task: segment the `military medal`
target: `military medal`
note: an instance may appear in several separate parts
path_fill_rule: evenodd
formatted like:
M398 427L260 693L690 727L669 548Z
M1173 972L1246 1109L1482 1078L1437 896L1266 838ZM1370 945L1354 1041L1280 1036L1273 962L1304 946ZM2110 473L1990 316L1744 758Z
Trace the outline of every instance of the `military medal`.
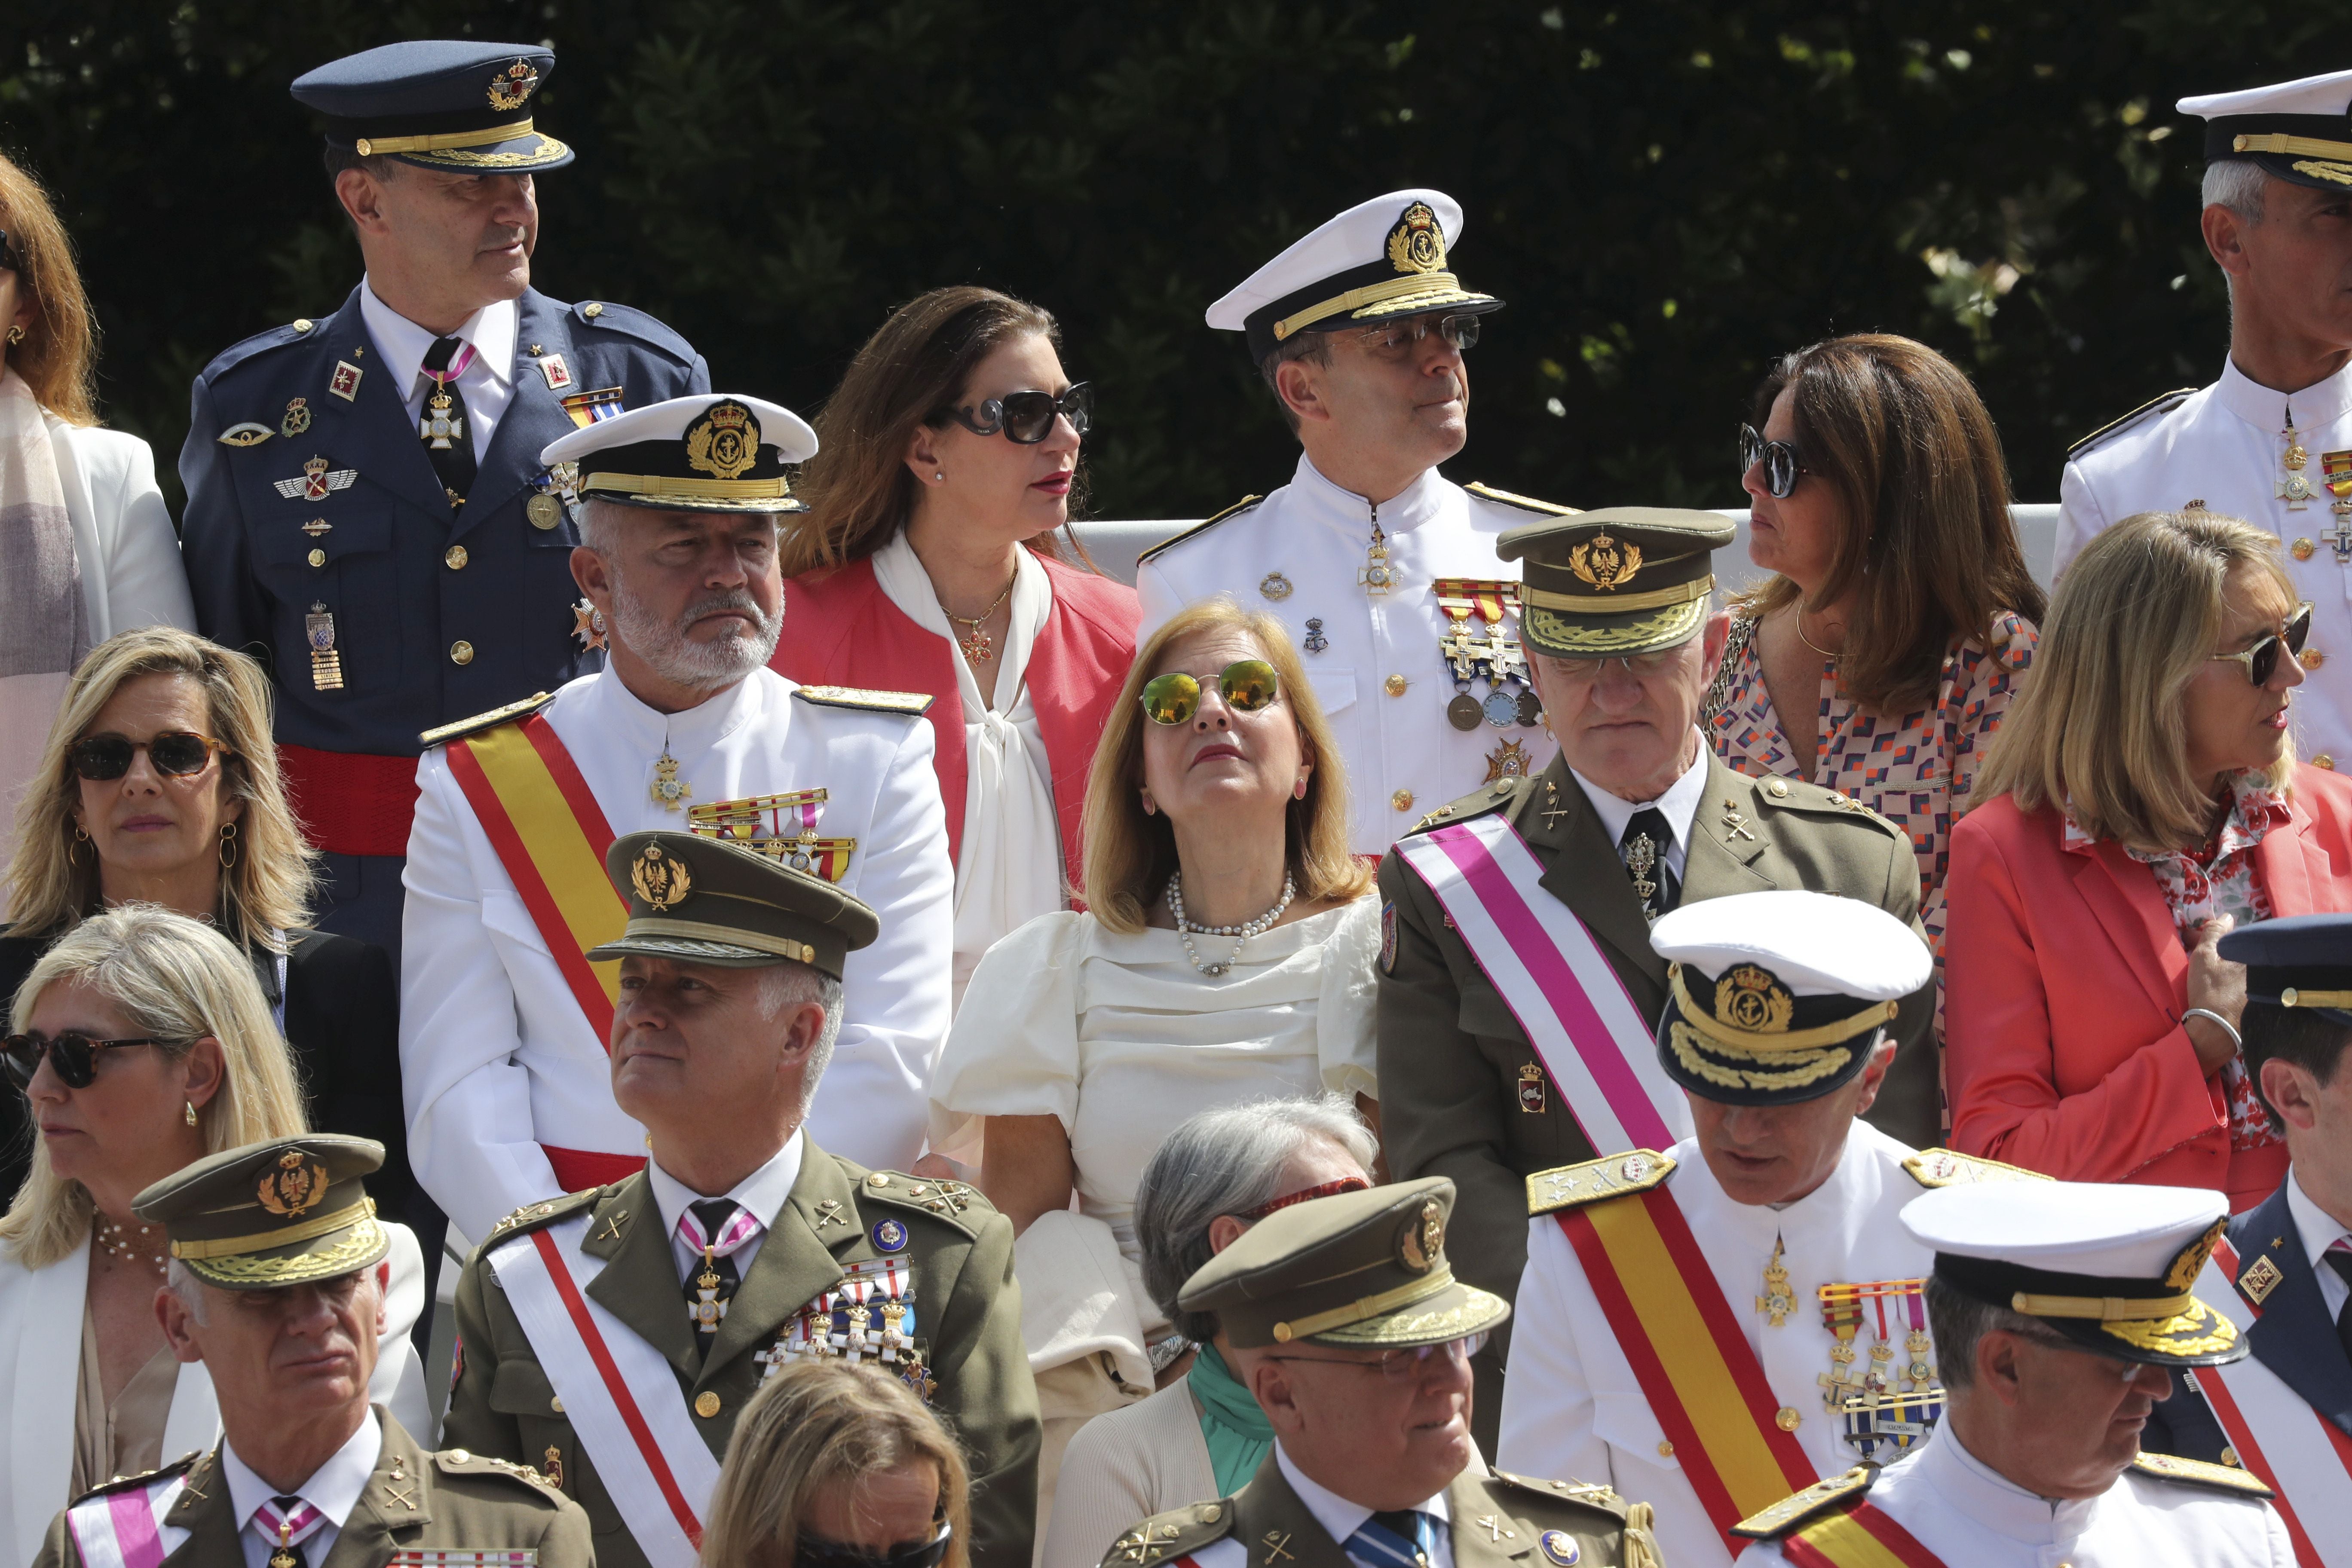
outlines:
M289 438L304 433L310 427L312 417L305 398L298 396L289 400L279 425L280 433Z
M358 477L356 468L330 469L328 459L322 456L315 456L303 465L303 474L296 478L273 481L274 488L283 498L298 500L323 500L331 493L349 489Z
M1784 1325L1789 1316L1796 1311L1797 1303L1791 1289L1790 1277L1783 1263L1784 1241L1776 1236L1774 1251L1764 1270L1764 1293L1755 1299L1756 1309L1767 1316L1770 1326L1777 1328Z
M1543 1068L1537 1064L1530 1062L1522 1066L1518 1071L1517 1100L1523 1113L1542 1114L1546 1108L1546 1082Z
M829 794L822 787L695 805L688 810L688 830L698 837L715 838L763 855L794 870L832 882L839 882L846 873L858 843L854 837L819 837L817 831Z
M559 525L562 516L560 502L551 494L535 494L526 501L526 517L531 526L541 531L551 531Z
M593 423L616 416L625 412L624 388L610 387L574 394L560 399L561 405L577 427L584 427ZM571 384L566 371L566 384Z
M1360 573L1360 583L1364 586L1369 596L1385 596L1397 584L1394 571L1390 563L1385 534L1374 517L1365 563Z
M1518 739L1514 738L1507 741L1486 758L1487 770L1485 782L1491 784L1506 778L1523 778L1528 775L1531 760Z
M692 796L692 787L678 777L679 763L668 754L666 747L655 764L655 777L650 785L650 794L653 800L670 812L677 812L682 802Z
M450 450L453 441L465 439L465 421L463 416L452 414L453 401L446 390L437 390L427 398L426 411L419 419L419 435L432 449Z
M1446 713L1449 723L1456 731L1468 732L1476 730L1483 713L1483 705L1467 693L1465 681L1463 689L1447 703Z
M1518 642L1507 629L1506 616L1519 613L1518 585L1510 582L1437 579L1433 594L1450 623L1439 647L1457 693L1445 708L1448 724L1462 732L1473 732L1482 721L1496 728L1532 725L1540 715L1540 706L1526 685L1528 666ZM1489 754L1490 770L1515 757L1524 763L1524 748L1513 741ZM1473 695L1474 681L1483 676L1490 686L1484 700ZM1474 616L1486 627L1483 638L1473 630ZM1503 776L1524 776L1507 771L1489 773L1489 781Z
M219 444L238 447L250 447L271 438L272 433L267 426L248 421L230 426L215 438Z
M1311 655L1320 654L1328 649L1328 644L1323 630L1323 620L1318 617L1309 617L1305 622L1307 632L1303 647L1306 652Z
M333 616L323 603L314 603L304 620L306 640L310 649L314 690L322 691L341 689L344 684L339 652L335 648L336 634Z
M2282 460L2283 473L2276 485L2276 497L2285 501L2288 510L2303 510L2317 492L2304 470L2309 456L2294 424L2290 409L2282 434L2287 443Z
M898 1256L844 1264L844 1279L806 1303L789 1320L776 1342L752 1358L761 1367L761 1384L786 1366L801 1362L839 1359L855 1364L872 1362L892 1368L928 1399L932 1382L922 1368L923 1347L915 1337L917 1316L914 1289L906 1259ZM896 1219L885 1219L874 1227L893 1226L903 1248L906 1227Z
M1658 912L1650 904L1659 886L1649 879L1649 874L1657 865L1657 847L1647 833L1634 835L1625 852L1624 865L1631 877L1633 889L1643 904L1645 917L1653 925L1659 917Z
M1942 1413L1944 1394L1931 1361L1932 1345L1926 1317L1923 1279L1821 1285L1818 1289L1823 1322L1834 1337L1831 1371L1819 1376L1825 1408L1843 1422L1843 1437L1866 1462L1885 1463L1877 1451L1885 1447L1900 1455L1927 1437ZM1874 1323L1877 1337L1867 1346L1868 1369L1862 1368L1861 1330ZM1902 1331L1902 1365L1896 1366L1895 1331Z
M561 391L573 385L573 380L563 357L560 353L544 356L539 360L538 366L550 391Z
M601 650L608 647L608 627L604 614L584 597L572 606L575 621L572 634L580 640L583 652Z
M299 531L314 539L331 531L333 526L322 518L316 518L300 525Z
M1268 573L1260 582L1259 590L1263 597L1276 602L1286 599L1293 593L1293 586L1288 580L1278 569Z
M730 1302L719 1300L718 1293L725 1281L716 1271L713 1246L707 1241L703 1247L704 1264L702 1272L695 1278L696 1299L687 1304L689 1318L698 1334L714 1334L726 1315Z
M2336 524L2327 537L2339 564L2352 564L2352 450L2324 453L2321 459L2325 486L2334 498L2331 508ZM2306 558L2308 553L2301 549L2303 542L2297 541L2297 559Z
M348 402L355 401L357 388L363 374L362 368L344 361L338 361L333 371L329 390L331 394Z

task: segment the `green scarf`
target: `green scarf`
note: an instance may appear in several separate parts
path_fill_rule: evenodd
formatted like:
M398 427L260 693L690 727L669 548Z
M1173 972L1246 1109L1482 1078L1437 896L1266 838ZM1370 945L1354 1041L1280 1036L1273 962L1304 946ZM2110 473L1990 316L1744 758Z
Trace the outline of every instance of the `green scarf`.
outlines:
M1248 1389L1235 1379L1212 1342L1200 1342L1194 1363L1188 1375L1189 1389L1202 1407L1201 1425L1220 1497L1232 1497L1254 1477L1273 1442L1274 1429Z

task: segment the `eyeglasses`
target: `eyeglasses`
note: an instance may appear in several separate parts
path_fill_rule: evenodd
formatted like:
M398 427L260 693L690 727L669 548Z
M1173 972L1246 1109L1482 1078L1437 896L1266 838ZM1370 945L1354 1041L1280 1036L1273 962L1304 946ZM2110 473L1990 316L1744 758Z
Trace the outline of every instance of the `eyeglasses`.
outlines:
M1147 718L1155 723L1172 727L1189 722L1199 710L1202 695L1202 682L1190 674L1177 672L1160 675L1146 682L1139 700ZM1217 678L1217 689L1228 707L1239 712L1257 712L1275 701L1280 694L1278 675L1270 663L1261 659L1244 659L1230 665Z
M1792 441L1767 441L1752 426L1743 424L1739 435L1739 462L1741 476L1759 462L1764 463L1767 491L1775 499L1787 499L1792 492L1798 477L1807 471Z
M941 1520L936 1534L929 1539L900 1542L877 1552L800 1531L795 1546L795 1568L934 1568L945 1557L952 1536L952 1522Z
M1342 1360L1338 1358L1279 1355L1266 1355L1263 1359L1278 1362L1301 1362L1369 1369L1377 1368L1388 1381L1401 1383L1423 1376L1433 1355L1442 1355L1454 1364L1465 1363L1485 1347L1490 1335L1483 1331L1465 1337L1433 1344L1387 1351L1376 1361Z
M235 755L224 742L189 731L164 731L145 742L133 742L120 734L107 733L87 736L74 743L68 752L69 764L79 778L92 782L107 782L121 778L128 772L136 752L145 751L155 772L167 776L186 776L203 772L214 752Z
M1392 353L1409 345L1420 345L1432 329L1430 316L1423 315L1383 324L1356 333L1356 340L1368 353ZM1477 344L1480 333L1480 317L1468 314L1454 314L1440 318L1435 324L1446 342L1457 351L1465 352Z
M1349 1177L1310 1187L1281 1196L1250 1209L1237 1213L1234 1217L1254 1223L1285 1208L1318 1198L1368 1189L1370 1184L1361 1177Z
M2276 670L2281 647L2299 657L2307 639L2313 617L2313 605L2300 602L2282 632L2271 634L2243 650L2214 654L2210 659L2242 661L2245 665L2252 686L2264 687Z
M1546 654L1538 656L1556 668L1559 674L1570 679L1598 679L1609 664L1619 663L1636 678L1647 678L1659 672L1681 652L1690 639L1639 655L1596 658L1570 658Z
M49 1039L36 1032L10 1036L0 1041L0 1068L19 1090L27 1090L46 1055L59 1080L70 1089L89 1088L96 1075L97 1053L106 1049L146 1046L173 1047L183 1042L150 1037L99 1040L71 1030Z
M976 408L954 408L947 413L971 432L983 436L1002 434L1013 443L1026 445L1041 444L1051 433L1057 416L1067 417L1076 434L1083 437L1089 428L1093 398L1090 384L1076 384L1058 397L1040 390L1025 390L982 401Z

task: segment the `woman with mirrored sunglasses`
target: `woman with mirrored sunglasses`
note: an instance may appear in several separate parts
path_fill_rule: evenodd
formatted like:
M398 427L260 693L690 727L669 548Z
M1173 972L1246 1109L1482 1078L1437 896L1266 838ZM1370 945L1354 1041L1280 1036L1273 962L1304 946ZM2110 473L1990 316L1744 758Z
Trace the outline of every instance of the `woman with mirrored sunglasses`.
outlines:
M171 1260L162 1228L141 1222L131 1205L141 1191L205 1156L258 1141L299 1136L309 1129L295 1069L247 957L210 925L145 903L93 914L48 947L15 994L0 1047L7 1099L30 1110L30 1172L0 1222L0 1550L16 1562L32 1562L54 1511L112 1476L141 1471L217 1439L217 1401L203 1366L181 1366L163 1339L153 1305ZM405 1422L426 1419L422 1364L408 1336L425 1309L423 1260L413 1232L392 1223L386 1321L371 1392Z
M952 984L957 1000L987 946L1034 916L1066 907L1066 889L1078 879L1078 835L1087 767L1120 678L1132 658L1139 610L1133 591L1097 573L1068 526L1080 449L1092 420L1092 390L1064 374L1055 318L1038 307L982 288L938 289L900 308L862 349L816 422L822 449L803 471L800 492L812 509L782 542L791 625L772 666L799 682L926 693L956 879Z
M2267 530L2204 510L2131 516L2093 538L2060 581L2031 683L2013 708L1979 784L1980 802L1952 833L1947 1054L1954 1146L2074 1181L2127 1181L2217 1188L2240 1211L2276 1190L2288 1153L2258 1095L2238 1038L2247 976L2218 949L2229 929L2276 918L2352 910L2352 787L2331 769L2296 761L2291 720L2311 618Z
M278 771L268 679L251 660L184 630L155 626L116 636L91 651L69 682L16 817L17 853L7 872L6 926L0 930L0 996L12 992L57 938L96 911L139 902L208 921L247 953L276 1021L295 1052L312 1125L383 1142L387 1160L370 1185L381 1209L428 1237L436 1263L442 1221L408 1171L397 1036L398 996L391 961L380 947L310 929L315 854L305 844ZM0 1192L13 1192L27 1168L21 1096L0 1096Z

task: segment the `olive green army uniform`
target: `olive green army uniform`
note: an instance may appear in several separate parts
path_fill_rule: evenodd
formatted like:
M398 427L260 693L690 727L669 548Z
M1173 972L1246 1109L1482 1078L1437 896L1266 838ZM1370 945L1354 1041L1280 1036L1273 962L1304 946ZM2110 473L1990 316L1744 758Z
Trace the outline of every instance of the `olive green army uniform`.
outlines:
M589 1521L584 1512L533 1470L463 1450L429 1453L378 1406L383 1438L373 1472L323 1560L312 1554L311 1568L381 1568L396 1552L425 1550L535 1552L537 1568L594 1568ZM184 1474L185 1479L163 1521L164 1530L189 1532L162 1561L162 1568L247 1568L243 1541L217 1447L144 1475L116 1479L76 1502L154 1488ZM53 1523L35 1568L81 1568L82 1561L63 1511Z
M487 1258L509 1239L585 1210L591 1215L583 1251L605 1264L584 1292L663 1353L713 1456L722 1457L739 1415L767 1375L803 1307L843 1282L845 1266L894 1257L907 1264L920 1372L905 1373L953 1430L971 1459L974 1562L982 1568L1026 1568L1031 1561L1039 1433L1037 1402L1023 1343L1011 1225L971 1186L866 1170L808 1143L792 1192L729 1304L707 1358L698 1361L677 1262L646 1174L527 1208L502 1221L466 1266L456 1297L460 1360L444 1430L444 1441L541 1468L588 1510L602 1568L641 1568L647 1561L582 1447ZM877 1247L876 1230L904 1242L895 1252Z

